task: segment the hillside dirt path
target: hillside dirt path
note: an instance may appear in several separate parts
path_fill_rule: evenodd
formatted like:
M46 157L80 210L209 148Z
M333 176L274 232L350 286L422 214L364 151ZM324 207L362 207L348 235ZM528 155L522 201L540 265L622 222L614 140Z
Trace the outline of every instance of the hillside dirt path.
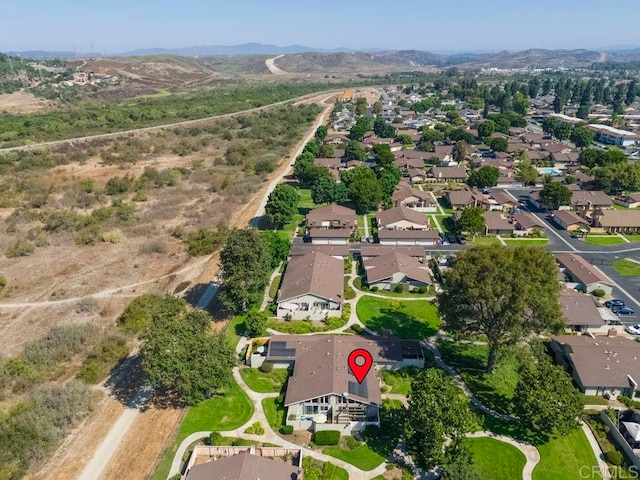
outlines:
M129 407L110 394L102 402L95 413L74 434L55 455L55 461L49 463L46 468L29 478L40 480L46 479L119 480L123 478L145 478L152 473L156 462L179 424L184 409L160 408L137 401L129 403ZM303 100L307 102L314 101L325 107L314 123L307 131L304 137L294 148L289 156L273 174L273 180L263 186L253 199L234 215L232 226L242 228L256 221L256 217L262 215L269 194L289 172L295 160L318 127L327 119L337 93L325 93ZM219 255L215 254L199 261L196 265L201 268L199 275L192 264L194 284L211 284L219 272ZM116 293L110 292L100 292L104 295Z
M279 55L273 58L270 58L265 60L265 64L268 70L274 75L286 75L289 73L284 71L275 65L275 61L280 58L284 57L284 53L283 55Z

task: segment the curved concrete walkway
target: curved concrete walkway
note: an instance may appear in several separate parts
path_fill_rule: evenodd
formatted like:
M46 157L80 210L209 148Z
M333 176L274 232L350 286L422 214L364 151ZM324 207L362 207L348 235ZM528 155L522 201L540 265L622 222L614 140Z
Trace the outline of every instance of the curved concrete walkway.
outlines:
M491 438L512 445L525 455L526 463L522 472L522 480L532 480L532 472L540 460L540 453L536 447L528 443L519 441L512 438L497 434L490 431L479 431L465 435L469 438Z

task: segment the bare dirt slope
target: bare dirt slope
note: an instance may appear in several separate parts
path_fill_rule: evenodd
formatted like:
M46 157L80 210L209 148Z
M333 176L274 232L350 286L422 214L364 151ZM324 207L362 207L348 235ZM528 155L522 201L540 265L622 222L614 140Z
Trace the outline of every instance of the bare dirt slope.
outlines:
M22 114L38 112L51 109L56 104L48 100L23 91L19 91L8 94L0 94L0 112L7 111L5 112L16 114Z

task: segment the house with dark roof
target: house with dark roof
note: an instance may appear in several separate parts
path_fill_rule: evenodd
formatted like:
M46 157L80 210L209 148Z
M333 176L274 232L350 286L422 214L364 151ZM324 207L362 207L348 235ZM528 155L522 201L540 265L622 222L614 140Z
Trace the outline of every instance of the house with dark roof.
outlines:
M611 294L613 289L613 283L609 277L582 257L573 253L557 253L556 259L562 269L563 267L565 275L573 282L577 283L578 289L587 293L591 293L597 289L604 290L606 294Z
M614 198L613 202L618 205L623 206L627 208L636 208L640 207L640 193L633 193L625 195L621 195Z
M306 216L306 222L307 234L313 244L323 244L344 245L348 244L350 236L357 231L357 216L355 211L349 208L334 204L331 204L326 206L317 208L310 211Z
M453 210L461 210L467 208L482 206L484 204L485 200L484 196L476 189L472 190L468 189L458 190L449 191L443 196Z
M349 435L354 431L362 430L369 425L379 425L379 411L382 403L379 379L376 372L381 369L398 369L410 366L424 367L424 359L419 342L377 337L317 335L275 335L270 338L266 348L265 361L273 364L275 368L292 368L292 374L288 381L283 405L287 408L286 422L297 430L338 430L344 435ZM358 383L348 364L349 353L360 348L369 351L373 360L373 365L362 382Z
M640 379L640 343L623 337L611 336L563 335L552 338L551 346L556 362L564 366L575 382L581 392L587 395L594 395L599 396L608 394L614 397L623 395L636 400L639 393L638 386Z
M302 449L264 447L204 446L196 446L186 468L185 480L302 480ZM213 458L212 462L199 463L199 457ZM293 461L283 461L283 457L293 458Z
M316 251L302 256L294 256L288 262L277 297L277 316L281 318L323 320L329 317L340 317L344 298L343 297L344 261Z
M599 308L593 296L569 289L565 289L561 294L559 298L560 307L568 329L575 331L586 331L600 328L604 326L605 322Z
M407 175L408 178L412 184L416 184L423 183L428 179L428 176L423 168L409 168Z
M374 257L363 261L367 285L371 288L376 287L380 290L394 290L398 285L402 285L405 291L416 290L431 284L431 277L428 268L423 259L403 254L397 251L393 251L383 255Z
M430 181L439 182L462 182L466 180L468 176L467 169L463 167L432 167L430 171L429 178Z

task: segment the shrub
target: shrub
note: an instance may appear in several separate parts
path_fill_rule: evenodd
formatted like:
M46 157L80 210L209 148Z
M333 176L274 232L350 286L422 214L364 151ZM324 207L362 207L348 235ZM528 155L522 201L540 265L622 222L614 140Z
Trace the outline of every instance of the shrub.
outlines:
M318 445L338 445L341 435L339 431L333 430L328 430L326 431L319 431L314 434L314 442Z
M249 434L262 435L264 434L265 430L261 423L260 422L256 422L253 424L245 430L245 433Z
M427 293L428 289L428 287L423 285L418 288L418 293L423 294Z
M5 277L2 275L0 275L0 289L2 289L6 287L7 283L6 277Z
M292 425L284 425L279 429L280 433L284 434L285 435L289 435L293 433L293 429L294 430Z
M129 348L127 344L127 338L118 332L114 332L104 337L93 349L83 363L77 377L82 380L88 383L100 383L118 363L129 355Z
M163 303L163 298L152 294L144 294L132 300L118 320L118 323L127 330L133 333L140 333L146 329L150 323L154 313L160 309Z
M360 335L364 332L364 328L360 325L358 324L354 324L350 326L350 327L353 332Z
M17 240L12 246L7 249L6 254L6 258L15 258L23 256L27 256L34 252L35 246L30 242L23 240Z
M596 289L592 291L592 295L595 297L600 298L605 296L606 294L606 292L602 289Z
M212 446L218 446L223 444L222 441L223 437L222 436L219 432L214 431L213 433L212 431L209 437L209 444Z
M264 373L268 373L272 371L274 367L273 363L269 362L264 362L259 368L260 371Z
M403 293L404 291L404 285L402 284L398 284L394 289L395 292L398 293Z
M100 236L100 241L105 242L116 244L121 242L124 238L123 232L119 229L115 229L108 232L102 233Z
M98 306L98 302L94 298L90 297L84 297L77 302L75 308L76 313L80 314L87 313L91 313L96 310Z
M374 286L369 289L373 292L377 292L379 288L376 286Z
M202 228L197 231L187 234L185 239L187 251L192 255L196 256L209 255L213 253L224 244L229 232L227 228L221 228L216 230L204 228Z
M623 455L620 452L616 450L610 450L604 453L607 462L617 466L619 466L623 465L624 461Z
M348 322L350 318L351 312L351 304L344 304L341 313L341 320L345 322Z
M247 313L245 323L247 329L251 332L252 336L260 336L264 334L266 330L268 323L268 316L266 312L261 312L256 310L252 310Z
M170 249L168 243L162 240L158 239L154 239L146 242L139 248L139 253L144 254L154 254L152 253L161 254L167 254Z

